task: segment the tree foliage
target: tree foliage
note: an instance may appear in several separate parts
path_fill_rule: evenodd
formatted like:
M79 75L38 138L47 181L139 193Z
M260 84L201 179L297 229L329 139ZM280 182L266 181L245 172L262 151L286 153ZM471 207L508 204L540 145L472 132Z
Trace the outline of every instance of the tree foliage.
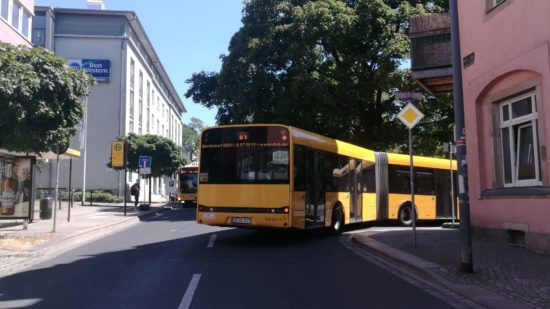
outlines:
M198 156L198 151L200 139L200 134L204 127L203 121L197 118L192 117L189 124L184 125L182 132L183 149L186 156L190 161L194 161Z
M21 152L40 152L47 151L52 145L68 143L75 134L84 112L80 101L82 97L87 96L95 80L87 74L70 68L62 58L55 57L51 52L42 48L27 48L22 46L16 47L9 44L0 42L0 133L0 148Z
M127 152L127 160L128 170L135 172L139 172L139 156L151 156L151 177L169 176L176 172L178 168L186 163L183 153L183 149L175 144L170 139L157 135L137 135L131 132L129 135L116 137L118 141L125 141ZM110 159L107 166L112 168ZM122 168L113 168L119 170Z
M401 62L409 56L408 20L414 15L445 9L446 1L355 0L350 1L330 0L252 0L246 2L242 19L243 25L230 41L229 54L221 56L222 64L220 72L196 72L188 81L190 87L185 96L208 107L218 107L217 120L218 124L246 123L281 123L295 126L377 150L400 149L405 139L407 129L395 118L401 104L394 102L393 93L398 90L411 91L417 87L412 80L409 72L400 70ZM434 112L432 123L448 127L449 100L439 100L432 97L425 102L437 102L429 106L430 113ZM447 141L447 137L439 136L440 128L425 127L428 136ZM430 141L418 149L432 154L438 142ZM416 141L425 142L425 138Z

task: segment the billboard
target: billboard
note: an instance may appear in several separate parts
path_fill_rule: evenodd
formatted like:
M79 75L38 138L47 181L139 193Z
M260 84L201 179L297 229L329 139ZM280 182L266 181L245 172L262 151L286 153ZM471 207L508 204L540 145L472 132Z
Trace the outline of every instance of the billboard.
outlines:
M32 157L0 157L0 219L29 219L31 215L32 175Z
M94 77L99 82L110 82L110 67L111 65L110 60L98 59L67 59L68 65L72 68L83 71L88 74Z

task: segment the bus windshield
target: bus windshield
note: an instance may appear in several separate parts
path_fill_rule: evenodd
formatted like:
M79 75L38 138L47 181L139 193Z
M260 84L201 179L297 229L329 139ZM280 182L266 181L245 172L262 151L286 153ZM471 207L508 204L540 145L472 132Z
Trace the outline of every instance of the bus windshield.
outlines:
M196 193L197 191L197 174L196 172L194 173L181 174L179 175L180 179L180 192L185 193Z
M269 127L217 128L208 130L203 133L201 150L200 171L199 183L216 184L249 184L253 183L270 184L289 184L289 138L288 131L285 127L271 126Z

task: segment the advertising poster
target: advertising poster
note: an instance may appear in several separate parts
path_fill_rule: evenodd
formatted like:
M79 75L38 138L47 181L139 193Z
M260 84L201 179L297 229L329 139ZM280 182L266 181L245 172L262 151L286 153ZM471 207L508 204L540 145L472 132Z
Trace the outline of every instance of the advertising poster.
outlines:
M21 219L30 218L32 186L32 158L28 157L20 157L6 158L0 157L0 219Z

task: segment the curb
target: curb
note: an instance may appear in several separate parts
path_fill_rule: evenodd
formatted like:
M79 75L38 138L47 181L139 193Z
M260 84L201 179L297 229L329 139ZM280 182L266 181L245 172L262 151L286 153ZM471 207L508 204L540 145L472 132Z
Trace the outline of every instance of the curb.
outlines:
M367 236L358 237L352 234L351 238L352 242L361 247L374 250L381 255L395 261L403 264L420 272L426 276L439 283L447 289L482 306L489 308L493 308L512 309L525 307L525 305L505 297L491 290L477 285L459 284L454 283L448 280L434 270L444 267L439 265L381 243Z

